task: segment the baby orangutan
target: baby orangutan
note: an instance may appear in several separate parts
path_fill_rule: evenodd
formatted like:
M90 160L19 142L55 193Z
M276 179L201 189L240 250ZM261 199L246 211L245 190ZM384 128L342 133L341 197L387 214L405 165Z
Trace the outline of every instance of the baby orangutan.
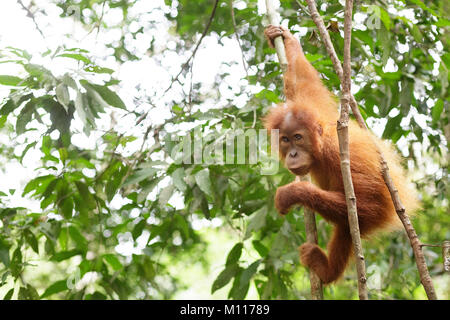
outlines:
M316 69L307 61L299 41L285 28L271 25L264 31L269 43L273 47L273 40L279 36L283 37L288 63L288 68L284 75L284 90L287 101L270 110L264 121L266 129L279 129L279 153L287 168L296 175L310 174L315 184L307 182L294 182L278 188L275 197L275 205L280 214L286 214L295 205L305 206L320 214L324 219L334 225L334 232L327 247L328 255L315 244L305 243L300 248L300 259L303 264L314 271L325 284L335 281L343 274L352 251L352 244L349 228L345 195L340 166L339 147L336 128L338 116L337 100L323 84ZM397 156L390 146L359 126L352 119L349 124L349 144L352 177L356 199L361 236L366 237L374 232L398 226L400 222L395 211L389 192L382 177L379 148L388 162L391 175L408 212L413 212L418 206L415 190L408 185Z

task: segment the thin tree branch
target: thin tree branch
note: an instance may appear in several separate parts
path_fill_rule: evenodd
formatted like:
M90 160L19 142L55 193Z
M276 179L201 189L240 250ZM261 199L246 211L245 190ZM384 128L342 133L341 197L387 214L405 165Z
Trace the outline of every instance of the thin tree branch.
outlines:
M22 0L17 0L18 4L20 4L23 9L27 12L27 17L31 18L33 22L34 23L36 28L41 35L44 40L45 38L43 31L40 28L37 22L36 21L34 14L32 13L30 9L23 4Z
M318 29L322 39L324 45L329 55L332 62L337 75L342 83L344 82L344 78L343 69L340 61L337 55L328 32L325 26L324 22L317 9L314 0L306 0L307 2L311 17ZM367 127L362 116L361 115L356 101L352 94L350 96L350 105L353 113L360 127L367 129Z
M247 79L248 79L249 75L248 74L248 69L246 59L245 61L244 51L242 47L240 39L237 31L237 27L235 17L233 5L233 0L230 0L230 7L231 15L234 31L235 36L241 51L241 55L243 66L245 70Z
M220 0L215 0L214 6L210 16L207 24L204 30L191 55L186 62L182 65L181 69L177 75L173 78L169 87L165 90L164 94L168 92L171 88L174 82L177 81L179 77L183 71L189 64L191 60L195 55L202 41L206 35L212 22L214 18L215 14L219 1Z
M389 169L386 161L381 151L379 151L382 168L382 175L387 187L388 187L394 206L398 215L404 226L414 252L415 257L422 284L426 292L428 299L433 300L437 299L437 298L421 247L420 242L403 205L400 200L398 192L394 185L389 173ZM314 0L305 0L307 1L311 16L321 34L322 40L334 65L335 70L342 82L343 70L335 52L330 38L323 21L318 12ZM361 128L367 129L357 106L356 101L352 95L350 94L348 98L353 112Z
M380 151L380 153L382 164L382 172L383 178L389 190L394 206L407 234L414 253L417 266L422 284L429 300L437 300L437 296L433 285L431 277L429 274L425 258L422 249L420 241L414 228L399 197L398 191L394 184L392 179L389 174L389 169L386 161Z
M365 262L361 242L356 203L357 200L355 196L351 173L349 149L349 136L348 132L349 114L349 101L351 86L351 33L353 0L346 0L345 11L344 42L344 54L343 77L341 84L342 91L341 106L341 112L340 117L337 123L337 132L339 141L340 157L340 161L347 206L349 224L350 232L354 248L354 252L356 260L356 267L358 275L358 288L360 300L367 300L368 298L366 282L367 280L365 268Z
M241 44L239 36L237 30L237 26L235 18L234 10L233 5L233 0L230 0L230 7L231 15L234 31L235 36L241 51L241 56L244 69L245 69L247 82L248 80L249 82L249 77L247 63L245 59L244 51ZM257 116L256 107L253 111L253 122L251 128L254 128L256 124Z
M306 233L306 239L308 243L317 244L318 242L318 237L317 232L315 215L313 211L306 207L304 207L304 221ZM318 275L313 272L310 272L310 276L311 296L313 300L323 300L323 288L322 283ZM301 177L296 176L296 181L311 181L309 174Z

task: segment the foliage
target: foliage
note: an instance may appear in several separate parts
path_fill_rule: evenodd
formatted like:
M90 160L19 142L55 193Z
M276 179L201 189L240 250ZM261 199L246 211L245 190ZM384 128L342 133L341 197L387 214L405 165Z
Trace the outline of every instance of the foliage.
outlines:
M62 9L61 17L102 31L120 30L120 38L106 44L118 65L143 59L147 55L160 64L174 54L182 58L177 70L167 71L173 79L181 69L180 76L167 87L156 88L152 94L138 90L133 102L141 108L124 103L114 69L102 67L101 57L94 57L86 49L59 47L41 54L47 61L44 65L35 64L33 56L25 50L9 47L1 50L1 62L21 66L20 73L0 75L0 86L10 89L0 106L0 127L10 143L0 147L3 162L23 163L28 153L37 154L35 171L21 190L3 190L0 194L0 290L7 288L4 299L121 299L172 298L187 285L174 267L201 262L207 274L211 263L203 253L212 241L194 226L201 221L220 221L220 232L232 233L234 242L217 277L210 285L211 293L228 288L227 298L244 299L252 285L261 299L304 299L309 297L308 275L298 260L297 247L305 241L302 210L280 217L272 205L275 188L293 179L284 168L274 175L260 176L263 163L231 165L177 162L176 141L199 133L205 143L204 148L213 147L217 136L238 136L241 129L262 127L259 119L271 105L283 100L281 72L272 49L267 47L263 34L265 18L258 10L258 0L234 1L235 26L231 17L230 1L220 1L207 35L224 49L238 35L248 73L238 84L229 82L230 73L241 61L226 62L211 86L193 80L194 66L203 62L195 60L181 70L200 39L212 11L213 1L166 0L164 4L141 14L136 8L145 1L93 1L55 0L54 5ZM423 243L440 243L449 237L448 190L449 96L448 9L443 1L405 1L358 1L353 11L358 12L352 42L352 67L355 96L369 125L384 126L382 137L400 145L412 172L424 171L429 160L440 169L422 175L416 183L423 196L423 208L413 222ZM407 299L424 297L407 237L395 232L364 245L368 267L371 298ZM304 2L282 0L280 11L284 23L302 35L302 44L308 58L327 80L327 86L339 94L339 83ZM317 1L339 56L342 52L343 6L338 2ZM355 274L349 271L342 281L325 289L325 297L333 299L357 298ZM444 288L449 285L439 250L424 247L432 277ZM131 117L135 130L101 129L109 116L112 124L117 115L121 118ZM76 62L76 68L56 77L52 71L52 62L60 58ZM146 116L161 105L171 112L171 116L158 123ZM136 44L145 33L153 34L145 54L139 51ZM319 217L320 245L327 242L330 230ZM161 20L161 15L170 28L166 36L151 31ZM24 207L10 206L10 199L16 191L22 193ZM158 37L169 36L176 45L157 48ZM103 21L113 12L120 12L122 19L117 25ZM80 136L95 141L94 148L76 142ZM183 206L174 205L175 199L181 199ZM373 22L374 28L363 27Z

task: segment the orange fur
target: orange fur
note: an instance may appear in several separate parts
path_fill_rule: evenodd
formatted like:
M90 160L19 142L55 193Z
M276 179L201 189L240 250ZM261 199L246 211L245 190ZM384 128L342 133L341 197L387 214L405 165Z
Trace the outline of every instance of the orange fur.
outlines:
M340 166L339 148L336 127L338 117L337 100L322 83L317 72L306 59L299 43L286 29L282 29L288 62L288 68L284 77L287 102L271 109L263 121L267 129L280 129L288 114L292 114L297 127L305 129L312 144L309 151L313 160L308 169L315 184L304 182L294 182L278 188L275 200L276 206L280 213L286 213L292 205L299 204L308 207L318 213L335 226L334 233L328 245L328 256L317 245L306 243L300 247L300 258L302 263L314 271L325 284L335 281L343 274L352 251L352 244L349 231L346 202ZM377 231L395 228L401 225L381 173L380 149L387 161L392 177L407 211L413 213L418 207L416 192L408 183L402 168L399 163L399 158L388 144L382 141L366 130L360 128L352 119L349 124L351 173L356 197L360 231L362 237L367 237ZM275 27L269 27L267 35L270 40ZM281 159L287 155L281 154Z

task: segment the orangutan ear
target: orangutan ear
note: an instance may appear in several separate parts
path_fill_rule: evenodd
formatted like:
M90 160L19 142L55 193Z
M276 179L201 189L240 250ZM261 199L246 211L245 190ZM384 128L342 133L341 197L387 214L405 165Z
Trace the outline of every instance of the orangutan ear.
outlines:
M321 125L319 124L318 123L318 128L317 129L320 136L324 135L323 134L323 129Z

